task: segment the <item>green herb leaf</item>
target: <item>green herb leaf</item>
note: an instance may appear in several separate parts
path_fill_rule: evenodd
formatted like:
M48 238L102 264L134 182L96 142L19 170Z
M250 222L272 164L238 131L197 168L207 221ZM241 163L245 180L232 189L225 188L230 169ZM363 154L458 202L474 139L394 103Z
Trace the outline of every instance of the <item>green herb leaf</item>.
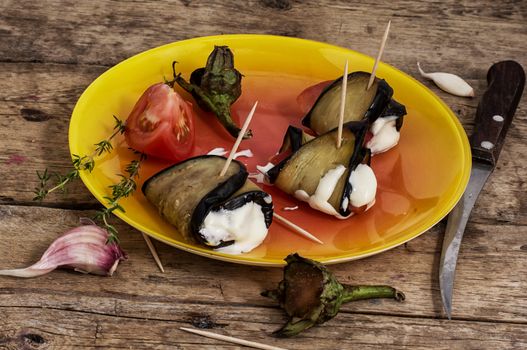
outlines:
M114 115L115 124L113 128L113 133L106 139L94 144L95 148L91 155L84 155L72 154L72 167L74 168L64 175L57 173L49 173L46 168L43 173L37 172L37 176L39 180L39 185L34 189L35 196L33 200L41 201L50 193L56 190L61 190L64 194L67 189L67 185L74 180L80 177L80 171L92 172L95 167L95 157L101 156L105 153L110 153L114 148L112 142L115 136L124 133L126 129L125 123ZM124 213L125 209L118 203L120 199L130 196L137 188L137 184L135 180L139 175L140 163L146 159L146 155L140 152L133 150L134 154L139 155L139 158L133 161L124 168L127 175L119 174L120 179L119 183L109 186L113 195L104 197L107 203L107 207L96 212L94 219L102 222L109 235L107 243L119 242L117 229L109 223L109 218L113 212L117 210ZM52 177L56 179L54 186L48 189L49 182Z

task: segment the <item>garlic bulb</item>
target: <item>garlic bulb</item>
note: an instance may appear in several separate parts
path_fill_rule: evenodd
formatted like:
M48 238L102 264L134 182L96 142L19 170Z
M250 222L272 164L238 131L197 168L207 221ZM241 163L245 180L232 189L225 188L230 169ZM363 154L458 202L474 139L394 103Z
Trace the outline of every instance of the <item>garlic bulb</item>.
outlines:
M422 77L430 79L440 88L445 91L449 93L457 96L468 97L474 97L474 90L468 83L458 76L450 73L437 72L433 73L427 73L422 70L420 66L419 62L417 62L418 69Z
M67 232L55 240L44 253L38 262L26 268L7 270L0 270L0 275L29 278L43 275L59 267L64 267L73 269L79 272L111 276L117 267L119 261L126 259L126 255L116 242L106 243L109 236L107 231L93 224L80 226Z

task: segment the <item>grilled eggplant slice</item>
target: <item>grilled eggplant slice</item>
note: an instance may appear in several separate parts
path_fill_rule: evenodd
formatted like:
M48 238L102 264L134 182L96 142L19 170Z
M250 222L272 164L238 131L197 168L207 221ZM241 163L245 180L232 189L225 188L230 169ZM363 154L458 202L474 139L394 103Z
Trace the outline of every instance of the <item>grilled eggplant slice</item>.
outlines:
M380 117L381 118L388 118L395 117L396 121L395 125L397 132L398 130L399 132L402 127L404 121L404 117L407 113L405 106L394 99L392 98L389 103L386 109Z
M365 119L372 123L385 111L390 101L393 94L393 90L386 81L376 78L370 89L366 89L371 74L364 72L354 72L347 75L346 107L345 109L344 122L359 121ZM340 77L323 90L311 109L303 119L302 124L310 128L318 135L324 134L338 126L341 94L343 77Z
M304 130L300 128L290 125L288 128L284 137L282 145L279 151L279 153L290 151L295 152L304 144L314 139L316 137L309 134Z
M163 170L146 181L142 189L146 197L159 211L162 217L177 228L186 240L204 245L226 253L237 254L252 250L262 242L272 221L273 209L272 198L248 179L248 173L244 165L237 161L232 161L225 175L221 178L219 174L226 161L224 157L207 155L192 158Z
M344 124L342 144L340 148L336 148L337 128L304 144L293 153L267 172L270 182L285 192L309 203L311 207L339 218L346 218L351 215L353 209L364 206L371 205L375 197L376 185L375 176L369 167L370 153L363 145L369 124L364 121L359 122L351 122ZM362 199L359 200L360 194L365 194ZM359 180L355 181L358 175ZM364 202L364 198L369 198ZM368 188L359 188L364 186Z
M370 149L373 154L383 153L398 144L400 137L400 130L402 126L406 109L403 105L392 99L383 114L373 122L370 128L371 138L367 144L366 147Z

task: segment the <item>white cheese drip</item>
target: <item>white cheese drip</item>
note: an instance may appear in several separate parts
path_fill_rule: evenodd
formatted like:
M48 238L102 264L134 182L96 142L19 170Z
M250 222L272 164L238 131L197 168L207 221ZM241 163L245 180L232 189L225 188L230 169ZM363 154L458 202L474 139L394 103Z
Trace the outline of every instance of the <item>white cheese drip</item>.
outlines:
M400 138L400 133L396 129L396 122L397 116L387 116L389 117L378 118L372 125L370 129L373 135L372 139L367 143L366 147L370 149L373 154L377 154L382 153L390 149L395 146L398 142Z
M207 153L207 155L211 155L222 156L226 154L228 152L223 148L215 148L213 149Z
M265 175L267 175L267 172L275 166L275 165L269 162L264 166L257 165L256 167L259 172Z
M233 159L235 159L239 157L249 157L247 158L253 157L253 153L250 149L246 149L235 153ZM210 151L206 154L208 155L225 156L228 152L223 148L215 148Z
M375 200L377 185L376 177L372 169L367 164L359 164L355 170L350 173L349 182L353 188L349 198L351 206L360 207L366 205L368 210L372 206Z
M262 173L250 173L248 176L248 178L253 179L258 183L265 183L265 175Z
M347 218L340 215L328 201L334 191L337 184L341 176L345 173L346 167L342 165L338 165L337 167L328 171L321 179L318 184L314 194L310 196L303 190L297 190L294 195L297 198L308 203L311 207L315 209L336 217L342 219Z
M258 165L256 166L257 170L259 173L259 175L256 175L255 178L258 183L264 183L268 185L272 185L269 180L267 172L275 166L275 165L269 162L264 166Z
M249 149L245 149L247 150L241 150L243 151L236 152L233 159L237 159L239 157L249 157L247 158L253 157L253 154L251 150Z
M284 207L283 210L286 211L293 211L298 209L300 207L296 206L291 206L293 207Z
M265 223L265 218L261 206L253 202L249 202L238 208L233 210L211 211L206 217L200 230L200 232L210 245L216 245L223 241L227 241L234 240L235 242L228 246L215 249L216 251L229 254L239 254L248 252L260 245L267 235L268 229Z
M356 169L352 171L348 180L352 187L352 191L349 198L344 198L342 204L342 210L347 210L349 205L356 207L360 207L367 205L367 210L374 205L377 186L377 181L372 169L367 164L359 164ZM321 179L313 195L309 195L306 191L302 190L295 191L295 197L308 203L312 208L334 216L340 219L344 219L349 218L341 215L328 201L333 193L338 182L341 177L346 171L346 167L342 165L338 165L337 167L328 171Z

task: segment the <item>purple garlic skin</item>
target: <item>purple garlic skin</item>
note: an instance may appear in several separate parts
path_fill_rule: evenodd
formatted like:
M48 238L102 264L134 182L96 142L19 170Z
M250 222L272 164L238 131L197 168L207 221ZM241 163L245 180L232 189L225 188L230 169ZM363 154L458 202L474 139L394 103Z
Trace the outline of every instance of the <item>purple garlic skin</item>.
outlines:
M119 246L116 242L106 243L109 235L107 231L93 224L80 226L67 232L55 240L44 253L38 262L26 268L0 270L0 275L29 278L43 275L60 267L72 269L79 272L107 276L112 276L119 262L126 259L127 255Z

